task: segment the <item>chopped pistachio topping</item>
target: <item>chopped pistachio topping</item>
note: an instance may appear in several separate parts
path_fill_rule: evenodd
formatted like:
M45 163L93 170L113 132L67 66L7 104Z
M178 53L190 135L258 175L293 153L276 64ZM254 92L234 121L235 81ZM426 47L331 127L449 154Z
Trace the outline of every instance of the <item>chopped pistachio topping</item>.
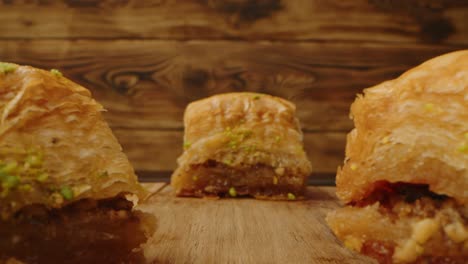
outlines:
M7 174L15 172L18 167L18 166L17 162L13 161L7 163L0 168L0 171Z
M228 143L227 143L230 148L235 149L245 140L252 136L252 131L248 130L233 131L230 127L227 127L224 133L228 140Z
M98 174L99 179L100 178L105 178L109 176L108 172L106 171L104 171Z
M459 152L466 154L468 154L468 144L464 143L460 145L457 149Z
M358 165L354 163L352 164L351 164L350 168L352 169L350 170L356 171L358 167Z
M383 138L381 142L384 144L388 143L389 141L389 137L387 136Z
M278 143L281 139L281 137L280 136L276 136L275 138L275 142Z
M292 193L288 193L287 196L289 200L295 200L296 198L296 196Z
M299 154L303 153L304 151L303 146L297 146L296 149L296 153Z
M427 111L433 111L434 109L434 104L430 103L426 103L424 106L424 109Z
M187 141L186 140L183 144L183 147L185 150L190 148L191 147L191 143Z
M237 193L234 187L231 187L229 190L229 195L232 197L236 197L237 195Z
M229 147L233 149L235 149L237 146L237 142L233 141L230 141L228 144Z
M10 63L0 62L0 73L6 74L14 72L18 67L17 65Z
M22 184L24 185L20 185L18 188L20 191L25 192L30 192L32 190L32 186L29 184Z
M62 77L63 75L59 70L55 69L51 69L50 71L54 76L58 77Z
M31 154L26 157L26 163L30 165L32 167L38 167L42 165L42 157L38 156L40 155L35 155Z
M259 95L255 95L254 97L253 95L253 100L259 100L261 97Z
M44 173L40 173L37 177L36 180L40 182L44 182L47 181L47 180L49 176L47 173L43 172Z
M43 164L42 153L34 150L29 150L13 148L7 148L2 155L14 160L0 161L0 186L2 187L1 196L6 197L11 191L28 192L32 190L34 185L33 183L41 183L47 181L48 175L46 171L42 167Z
M223 160L223 163L229 166L232 165L233 161L232 163L232 160L228 159L224 159L226 160Z
M71 188L67 186L63 186L60 190L60 193L65 200L72 200L74 196L73 190Z
M276 185L278 184L278 177L274 176L273 179L273 184Z
M8 189L16 187L19 185L20 181L19 177L17 176L8 175L2 179L2 187L4 188L8 188Z
M256 147L255 145L251 145L249 146L245 146L244 149L246 152L251 153L255 152L256 148Z
M71 188L73 195L73 197L76 197L92 189L91 185L85 184L81 184L71 187Z

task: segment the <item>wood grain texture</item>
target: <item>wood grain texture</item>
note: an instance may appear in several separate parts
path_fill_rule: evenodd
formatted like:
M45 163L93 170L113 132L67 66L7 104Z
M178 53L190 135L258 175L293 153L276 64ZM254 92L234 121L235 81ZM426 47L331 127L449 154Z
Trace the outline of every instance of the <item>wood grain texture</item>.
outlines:
M205 264L216 263L254 263L258 264L267 263L307 263L311 264L338 263L376 263L372 260L359 255L344 248L334 236L325 223L325 215L339 206L332 187L309 187L307 193L307 200L303 201L285 202L264 201L251 199L225 199L215 200L188 198L175 198L170 187L166 187L152 196L140 209L155 215L157 219L157 229L146 248L146 255L156 263L201 263Z
M342 1L338 0L210 0L163 0L139 1L133 0L77 1L63 0L33 1L5 0L0 2L0 38L19 38L24 39L47 38L59 38L76 39L81 38L108 39L125 38L129 39L142 38L187 40L200 39L284 40L288 41L329 40L344 40L394 42L468 44L468 24L466 20L468 13L468 2L461 0L419 0L415 1L395 0L391 1L369 0Z
M353 1L323 0L153 0L146 1L126 0L81 1L63 0L0 0L0 61L9 61L44 68L58 68L66 76L91 90L94 96L108 110L105 115L137 171L143 175L142 180L157 178L167 180L181 151L184 109L189 102L218 93L241 91L262 92L285 98L294 102L305 133L305 147L314 166L314 174L319 175L319 182L333 183L337 166L342 163L345 143L345 135L353 126L348 116L350 104L362 89L396 77L406 70L432 57L455 50L468 48L468 2L461 0L415 0L357 0Z
M90 89L96 99L108 109L106 117L113 128L121 127L140 129L182 129L183 110L189 102L218 93L238 91L262 92L282 97L296 103L299 118L305 131L349 131L353 126L348 116L350 104L362 89L395 77L410 68L430 58L459 48L436 45L421 45L417 44L395 45L372 43L300 43L208 41L179 42L175 41L133 41L129 40L111 41L79 41L59 40L15 41L0 41L0 60L32 65L43 68L58 68L66 76Z
M138 130L132 129L114 129L114 133L121 144L125 153L126 153L134 167L138 170L149 171L173 171L176 167L176 160L182 152L183 138L183 131ZM305 149L312 164L314 173L335 173L338 166L343 164L346 133L338 132L308 133L304 134L304 141Z

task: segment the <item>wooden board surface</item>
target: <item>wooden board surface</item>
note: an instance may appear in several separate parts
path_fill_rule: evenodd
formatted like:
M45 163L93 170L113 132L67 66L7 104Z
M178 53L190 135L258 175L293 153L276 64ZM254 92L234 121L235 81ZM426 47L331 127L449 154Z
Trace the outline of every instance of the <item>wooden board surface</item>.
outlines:
M326 214L339 206L332 187L309 187L307 193L307 199L303 201L286 202L264 201L252 199L222 199L216 200L189 198L175 198L169 186L159 184L155 187L149 184L153 188L154 194L146 204L141 206L142 210L154 214L157 219L157 229L147 249L147 255L157 263L253 263L258 264L265 263L298 263L318 264L325 263L374 263L372 260L345 249L336 239L326 225L325 220Z
M415 1L397 0L355 0L351 1L333 0L163 0L136 1L132 0L78 1L62 1L54 0L40 1L6 0L0 2L0 27L1 37L34 39L35 38L81 38L110 39L123 38L188 40L193 39L221 39L306 41L311 40L333 41L338 40L403 42L419 43L423 42L461 44L468 44L468 24L466 20L468 13L468 2L463 0L419 0Z

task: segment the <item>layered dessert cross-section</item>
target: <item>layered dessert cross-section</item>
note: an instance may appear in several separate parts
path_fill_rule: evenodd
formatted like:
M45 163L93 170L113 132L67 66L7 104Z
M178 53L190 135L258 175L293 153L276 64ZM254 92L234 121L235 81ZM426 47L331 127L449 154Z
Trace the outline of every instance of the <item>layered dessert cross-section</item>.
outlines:
M264 94L252 93L231 93L217 95L190 103L186 109L184 119L185 129L184 142L184 152L178 159L179 166L172 176L172 184L178 196L194 196L198 197L209 196L250 196L261 199L271 199L294 200L302 197L307 178L311 172L311 165L303 148L303 137L298 120L295 115L295 106L289 101L276 97Z
M93 99L89 91L67 79L58 70L46 71L30 67L0 62L0 263L16 260L25 263L143 263L143 255L139 248L151 232L153 219L133 209L136 201L145 197L147 193L138 183L132 167L113 134L101 115L103 107Z
M460 51L434 58L405 73L398 78L365 90L363 96L359 96L350 109L355 126L348 136L344 166L337 171L337 197L344 203L345 207L329 214L326 220L334 233L350 248L378 259L380 263L466 263L468 254L468 51Z

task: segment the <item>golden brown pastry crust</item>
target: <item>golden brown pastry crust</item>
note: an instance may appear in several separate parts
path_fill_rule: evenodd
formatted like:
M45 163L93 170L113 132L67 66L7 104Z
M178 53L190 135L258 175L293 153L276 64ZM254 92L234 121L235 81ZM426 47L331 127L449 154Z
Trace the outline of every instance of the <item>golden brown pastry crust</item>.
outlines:
M260 165L278 172L278 178L283 174L288 174L297 178L298 182L292 185L304 185L307 177L311 171L311 166L303 149L302 141L303 137L298 121L295 115L295 106L286 100L268 95L252 93L228 93L214 96L191 103L186 109L184 118L185 132L184 140L186 149L178 160L179 166L172 176L172 185L179 194L191 184L194 170L193 166L204 164L209 161L234 169L247 171L246 175L239 177L250 177L256 169L251 167Z
M388 81L365 90L363 96L359 95L351 108L351 114L356 127L348 134L346 150L346 163L337 171L337 196L346 203L363 199L373 188L375 182L380 181L428 184L432 192L449 196L466 205L468 200L468 51L459 51L432 59L405 73L395 80Z
M131 193L142 197L146 194L138 183L132 167L113 134L101 115L103 107L92 98L88 90L65 78L58 72L50 72L29 67L2 63L3 70L0 69L0 157L2 165L16 163L18 167L11 174L19 179L0 199L0 212L5 216L31 204L42 204L48 207L60 207L84 198L99 199L114 197L121 193ZM35 165L31 158L41 160Z
M380 263L465 263L468 256L468 120L468 51L459 51L432 59L403 74L398 78L367 89L356 99L350 110L356 127L348 135L345 164L337 173L337 195L347 206L329 214L326 220L334 233L350 248L378 259Z

